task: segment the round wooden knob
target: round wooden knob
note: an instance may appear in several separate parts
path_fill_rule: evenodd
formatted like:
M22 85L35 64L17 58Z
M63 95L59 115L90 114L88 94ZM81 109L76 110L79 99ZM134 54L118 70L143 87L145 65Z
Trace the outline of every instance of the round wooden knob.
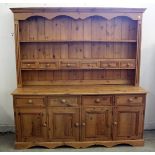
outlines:
M33 103L33 102L30 98L28 101L29 104Z
M101 102L100 101L100 99L98 98L94 101L97 103Z
M71 65L72 64L67 64L67 67L70 67Z
M27 64L28 67L32 65L28 64Z
M46 127L47 125L47 123L45 123L44 122L43 127Z
M83 126L87 125L83 122L82 125Z
M128 101L131 102L134 100L131 98L129 98Z
M66 100L64 99L61 100L62 103L66 103Z
M132 65L129 63L126 65L129 67Z
M48 67L51 65L49 64L45 65Z
M79 127L79 123L77 121L75 124L76 127Z
M114 124L115 125L119 124L115 121Z

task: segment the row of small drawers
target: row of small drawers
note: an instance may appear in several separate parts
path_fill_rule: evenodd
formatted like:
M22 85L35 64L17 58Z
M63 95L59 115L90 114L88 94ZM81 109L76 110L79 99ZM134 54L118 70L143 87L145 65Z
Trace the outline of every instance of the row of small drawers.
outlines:
M84 69L95 68L129 68L134 69L135 67L135 60L131 60L123 61L124 60L118 61L112 61L108 60L110 61L63 61L57 62L59 61L47 62L38 62L28 61L24 62L24 60L21 64L21 67L24 69L33 69L37 68L44 69L44 68L48 69L59 69L57 68L63 69L67 69L71 68L76 69L80 68Z
M115 104L116 105L143 105L144 103L144 96L142 95L116 95L113 103L113 96L108 96L99 95L95 96L82 96L82 105L85 106L98 106L109 105L113 105L114 102ZM49 96L47 102L47 106L54 106L52 107L59 106L68 106L75 107L80 105L80 101L78 96ZM43 96L17 96L19 97L15 97L15 102L14 102L16 107L27 106L38 106L42 107L45 106L45 97Z

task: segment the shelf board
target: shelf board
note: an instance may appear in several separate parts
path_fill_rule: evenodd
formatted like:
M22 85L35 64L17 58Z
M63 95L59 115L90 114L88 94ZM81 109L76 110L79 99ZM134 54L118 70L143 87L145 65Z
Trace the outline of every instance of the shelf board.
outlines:
M114 42L118 43L116 42L121 43L134 43L138 41L136 40L22 40L19 42L24 43L65 43L80 42L102 42L100 43L104 42L102 43L106 42L105 43L111 42L109 43L116 43Z

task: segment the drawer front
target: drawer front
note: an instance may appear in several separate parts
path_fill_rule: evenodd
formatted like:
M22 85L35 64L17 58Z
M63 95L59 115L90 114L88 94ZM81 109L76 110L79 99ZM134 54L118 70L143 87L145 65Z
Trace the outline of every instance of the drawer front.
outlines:
M60 108L60 106L64 107L69 106L74 107L75 106L79 106L78 101L78 97L74 96L59 96L57 97L49 97L48 100L48 106L52 106L56 107L59 106Z
M85 62L80 62L80 68L86 69L93 68L99 68L100 66L99 67L99 62L95 61L89 61Z
M21 65L22 68L27 69L36 68L37 66L36 62L22 62Z
M123 68L133 68L133 70L136 66L135 65L135 60L130 60L132 61L126 61L120 62L120 67Z
M110 96L83 96L82 99L82 105L85 106L99 106L108 105L112 105L112 97Z
M118 68L119 66L119 62L115 61L107 61L109 62L105 61L101 61L101 68Z
M53 69L59 68L58 67L58 63L56 62L39 62L39 68Z
M143 105L144 103L144 97L141 95L124 95L120 96L117 96L115 97L116 105Z
M66 69L73 68L78 68L78 62L68 61L61 61L60 64L60 68Z
M22 107L27 106L25 107L35 106L44 107L45 106L45 102L44 97L37 97L31 96L27 97L28 96L24 97L19 97L15 98L15 106L18 107Z

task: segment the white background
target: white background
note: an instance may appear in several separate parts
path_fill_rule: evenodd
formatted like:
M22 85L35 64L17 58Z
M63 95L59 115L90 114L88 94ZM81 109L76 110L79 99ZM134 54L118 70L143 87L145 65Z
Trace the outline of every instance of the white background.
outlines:
M11 35L14 33L13 15L9 8L12 7L71 7L113 7L140 7L147 8L143 16L142 42L141 61L141 65L140 84L144 89L148 91L146 108L145 123L145 129L155 129L155 1L151 0L142 1L142 0L101 0L77 0L75 3L74 0L56 0L49 3L44 0L43 3L0 3L0 131L6 131L13 130L14 126L13 109L11 92L16 88L16 76L15 59L15 55L14 36ZM29 0L26 1L29 2Z

